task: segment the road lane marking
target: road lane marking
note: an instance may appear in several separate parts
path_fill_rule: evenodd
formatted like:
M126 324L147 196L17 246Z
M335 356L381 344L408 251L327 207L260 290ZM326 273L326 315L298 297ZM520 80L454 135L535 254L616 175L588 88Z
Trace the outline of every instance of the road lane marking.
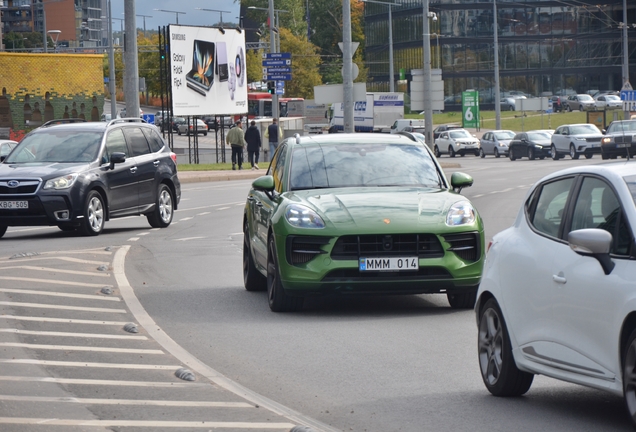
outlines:
M242 402L185 401L163 400L147 400L115 399L84 398L66 397L50 397L26 396L0 395L0 400L23 402L50 402L86 404L105 405L123 405L160 406L189 407L209 407L232 408L254 408L254 405Z
M185 238L175 239L175 241L187 241L189 240L202 239L206 237L188 237L190 238Z
M108 334L82 333L61 332L45 331L36 331L6 328L0 328L0 333L12 333L16 334L39 335L46 336L69 337L104 339L113 339L136 340L148 340L147 336L141 336L117 334L118 335Z
M206 215L211 213L209 212L203 212L198 214L197 215L197 216L201 216Z
M59 285L65 285L87 287L92 287L99 288L104 287L104 284L97 284L77 282L67 281L60 281L48 279L18 277L0 276L0 280L8 280L28 282L45 283Z
M290 408L264 396L230 379L204 363L178 344L163 331L146 311L134 292L125 274L125 257L131 245L124 245L117 250L113 259L113 273L123 299L135 318L153 339L180 362L193 371L201 375L221 388L227 390L240 397L264 408L278 415L285 417L293 422L311 427L324 432L339 432L339 430Z
M9 319L25 321L45 322L58 323L82 324L93 325L104 325L123 326L129 323L125 321L121 322L117 321L109 321L87 320L78 319L58 318L41 317L23 316L19 316L1 314L0 319Z
M69 345L57 345L35 344L8 342L0 342L0 347L11 347L33 349L51 350L72 351L103 352L124 353L147 354L164 354L164 352L160 350L148 349L126 349L122 348L100 347L77 346Z
M286 431L298 425L290 423L240 422L191 421L155 421L133 420L87 420L36 418L0 417L0 424L39 425L64 426L88 426L111 427L140 427L163 428L178 428L217 429L221 428L228 429L238 429L277 430Z
M69 274L78 275L94 276L103 277L110 277L110 275L106 273L102 272L90 272L82 271L66 270L53 268L30 266L0 266L3 271L13 269L20 269L36 271L48 272Z
M138 241L139 239L139 237L132 237L128 239L126 240L128 241Z
M76 298L95 300L112 301L119 302L122 300L118 297L109 297L97 295L77 294L56 292L52 292L36 290L16 289L0 288L0 292L37 295L61 297Z
M127 313L127 311L123 309L99 308L83 307L71 306L59 305L55 305L36 303L28 303L5 301L0 301L0 305L10 306L15 307L28 307L33 308L52 309L67 310L80 311L93 312L116 313Z
M193 211L200 210L209 209L221 206L241 205L244 206L246 202L242 201L240 202L235 202L219 204L197 207L192 208L184 209L180 207L179 210L180 212L189 211Z
M193 217L187 217L179 219L179 221L185 221L193 219Z
M134 364L101 363L89 362L54 361L47 360L25 359L0 359L0 363L11 364L28 364L33 365L56 366L75 367L124 369L147 370L169 370L174 371L178 370L181 366L167 365L156 365Z
M221 207L223 208L219 208L216 210L220 211L232 208L230 207Z
M27 382L53 383L60 384L93 385L116 386L147 387L162 387L181 388L202 387L210 387L210 383L182 382L164 382L142 381L105 380L83 379L56 378L48 377L11 376L10 376L0 376L0 381Z
M150 234L150 232L143 232L136 235L140 236L144 236Z
M94 261L70 257L56 256L48 256L41 255L37 256L28 257L29 262L35 261L50 260L57 260L70 262L74 263L95 265L99 266L104 265L108 266L110 263L108 262ZM0 260L0 263L9 263L15 265L16 261L10 258L5 258L7 259ZM109 251L108 254L112 254Z

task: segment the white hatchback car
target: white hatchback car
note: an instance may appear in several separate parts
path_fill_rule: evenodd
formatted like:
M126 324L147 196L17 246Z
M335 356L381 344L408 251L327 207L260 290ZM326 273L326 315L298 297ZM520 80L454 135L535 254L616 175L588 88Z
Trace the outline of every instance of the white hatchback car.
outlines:
M594 154L601 154L601 141L603 135L596 125L587 123L588 124L575 124L558 126L551 138L551 156L554 161L562 158L568 153L572 159L578 159L582 153L586 159L592 158Z
M482 378L487 389L495 396L519 396L529 391L535 373L611 392L624 397L632 421L636 427L636 246L634 236L636 229L636 162L629 162L574 167L556 172L543 178L530 190L513 226L495 235L489 247L475 309L478 327L478 356Z
M458 154L463 157L466 154L474 154L475 156L479 156L480 148L480 141L473 135L465 129L452 129L441 133L437 139L435 139L434 150L435 156L439 158L442 154L448 153L450 157L454 157Z

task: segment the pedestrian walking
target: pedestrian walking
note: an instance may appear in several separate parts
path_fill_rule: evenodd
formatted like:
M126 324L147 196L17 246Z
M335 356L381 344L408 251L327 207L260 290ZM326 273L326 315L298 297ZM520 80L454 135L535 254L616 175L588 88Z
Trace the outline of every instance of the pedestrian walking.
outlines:
M262 143L259 129L258 129L254 120L252 120L249 127L245 133L244 137L247 144L248 160L251 164L252 170L259 169L258 165L260 150Z
M243 150L246 145L244 134L242 128L242 123L239 119L234 127L229 130L226 135L226 144L231 146L232 152L231 156L232 166L232 170L236 170L236 166L238 163L238 169L242 171L243 157Z
M271 125L267 129L264 135L264 137L268 139L269 145L269 161L271 161L274 153L280 141L283 137L283 132L281 127L277 123L278 119L274 118Z

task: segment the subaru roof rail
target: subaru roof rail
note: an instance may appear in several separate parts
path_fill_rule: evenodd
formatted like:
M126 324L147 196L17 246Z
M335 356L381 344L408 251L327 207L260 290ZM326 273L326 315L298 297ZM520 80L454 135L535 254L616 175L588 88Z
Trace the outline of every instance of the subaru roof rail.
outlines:
M81 118L65 118L63 119L58 119L50 120L46 122L42 125L40 126L42 127L60 124L77 123L82 122L86 122L86 120Z

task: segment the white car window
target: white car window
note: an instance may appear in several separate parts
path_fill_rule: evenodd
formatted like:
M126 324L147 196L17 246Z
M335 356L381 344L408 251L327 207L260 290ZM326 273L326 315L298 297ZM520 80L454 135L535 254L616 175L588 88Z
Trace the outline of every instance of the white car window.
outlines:
M559 231L564 215L564 210L574 180L572 177L545 184L540 190L536 204L533 214L529 215L531 224L539 231L552 237L558 237Z

